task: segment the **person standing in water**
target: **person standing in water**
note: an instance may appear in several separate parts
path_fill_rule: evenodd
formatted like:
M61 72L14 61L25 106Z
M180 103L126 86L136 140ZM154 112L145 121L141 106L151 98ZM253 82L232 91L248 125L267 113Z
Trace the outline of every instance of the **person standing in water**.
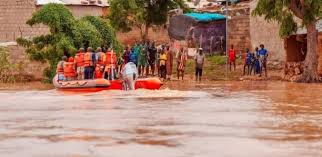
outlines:
M123 80L124 90L135 90L135 84L138 77L138 70L136 66L133 62L129 62L126 64L125 65L122 70L122 76Z
M203 69L204 62L205 56L203 53L203 49L202 48L199 48L198 52L199 51L196 55L194 59L195 59L195 63L196 69L195 67L196 71L195 72L196 82L199 82L197 81L201 82L201 80Z
M232 68L231 67L233 63L234 69L235 71L236 69L236 62L235 64L236 60L236 52L234 48L234 45L231 45L231 49L229 51L229 57L228 55L229 59L228 62L229 60L229 68L231 72L232 70Z

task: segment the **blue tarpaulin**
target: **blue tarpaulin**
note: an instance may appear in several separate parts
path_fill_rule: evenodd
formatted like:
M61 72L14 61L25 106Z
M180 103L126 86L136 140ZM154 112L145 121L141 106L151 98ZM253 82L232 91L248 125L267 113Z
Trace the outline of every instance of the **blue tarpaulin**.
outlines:
M183 14L190 17L199 22L209 22L214 21L227 19L226 18L224 15L215 13L186 13L188 14Z

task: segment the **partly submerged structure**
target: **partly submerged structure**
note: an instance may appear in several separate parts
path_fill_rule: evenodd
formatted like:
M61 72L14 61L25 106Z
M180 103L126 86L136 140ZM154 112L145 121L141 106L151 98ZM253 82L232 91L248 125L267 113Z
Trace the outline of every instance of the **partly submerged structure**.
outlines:
M188 47L199 47L203 48L206 53L221 53L225 52L226 46L226 17L223 15L215 13L190 13L174 16L170 20L170 25L168 31L170 38L176 40L182 41L186 41Z

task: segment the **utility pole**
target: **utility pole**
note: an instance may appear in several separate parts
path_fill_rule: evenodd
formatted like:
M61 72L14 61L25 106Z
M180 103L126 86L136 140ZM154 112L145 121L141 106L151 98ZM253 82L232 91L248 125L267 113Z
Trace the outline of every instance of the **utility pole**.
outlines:
M228 43L229 39L228 30L228 15L229 17L228 10L229 10L228 7L228 0L226 0L226 7L225 11L226 19L226 78L228 81L228 69L229 57L229 53L228 55L229 51L229 47Z

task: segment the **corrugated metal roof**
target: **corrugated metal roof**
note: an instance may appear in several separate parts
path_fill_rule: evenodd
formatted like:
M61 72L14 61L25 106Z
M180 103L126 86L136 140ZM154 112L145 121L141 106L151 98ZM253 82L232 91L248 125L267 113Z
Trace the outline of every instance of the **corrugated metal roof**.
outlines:
M210 2L206 0L194 0L190 2L186 1L187 6L192 9L202 8L207 5L211 3L212 2Z
M68 5L93 5L105 7L105 6L109 6L108 1L109 0L60 0L62 1Z
M69 5L82 5L86 6L89 5L94 6L92 5L97 6L99 6L104 7L109 6L108 1L109 0L37 0L37 5L44 5L50 3L55 3Z
M66 4L60 0L37 0L37 5L45 5L51 3Z
M317 28L318 32L322 32L322 20L319 20L316 25L316 30ZM304 26L303 28L299 28L296 33L297 34L307 34L307 30Z

